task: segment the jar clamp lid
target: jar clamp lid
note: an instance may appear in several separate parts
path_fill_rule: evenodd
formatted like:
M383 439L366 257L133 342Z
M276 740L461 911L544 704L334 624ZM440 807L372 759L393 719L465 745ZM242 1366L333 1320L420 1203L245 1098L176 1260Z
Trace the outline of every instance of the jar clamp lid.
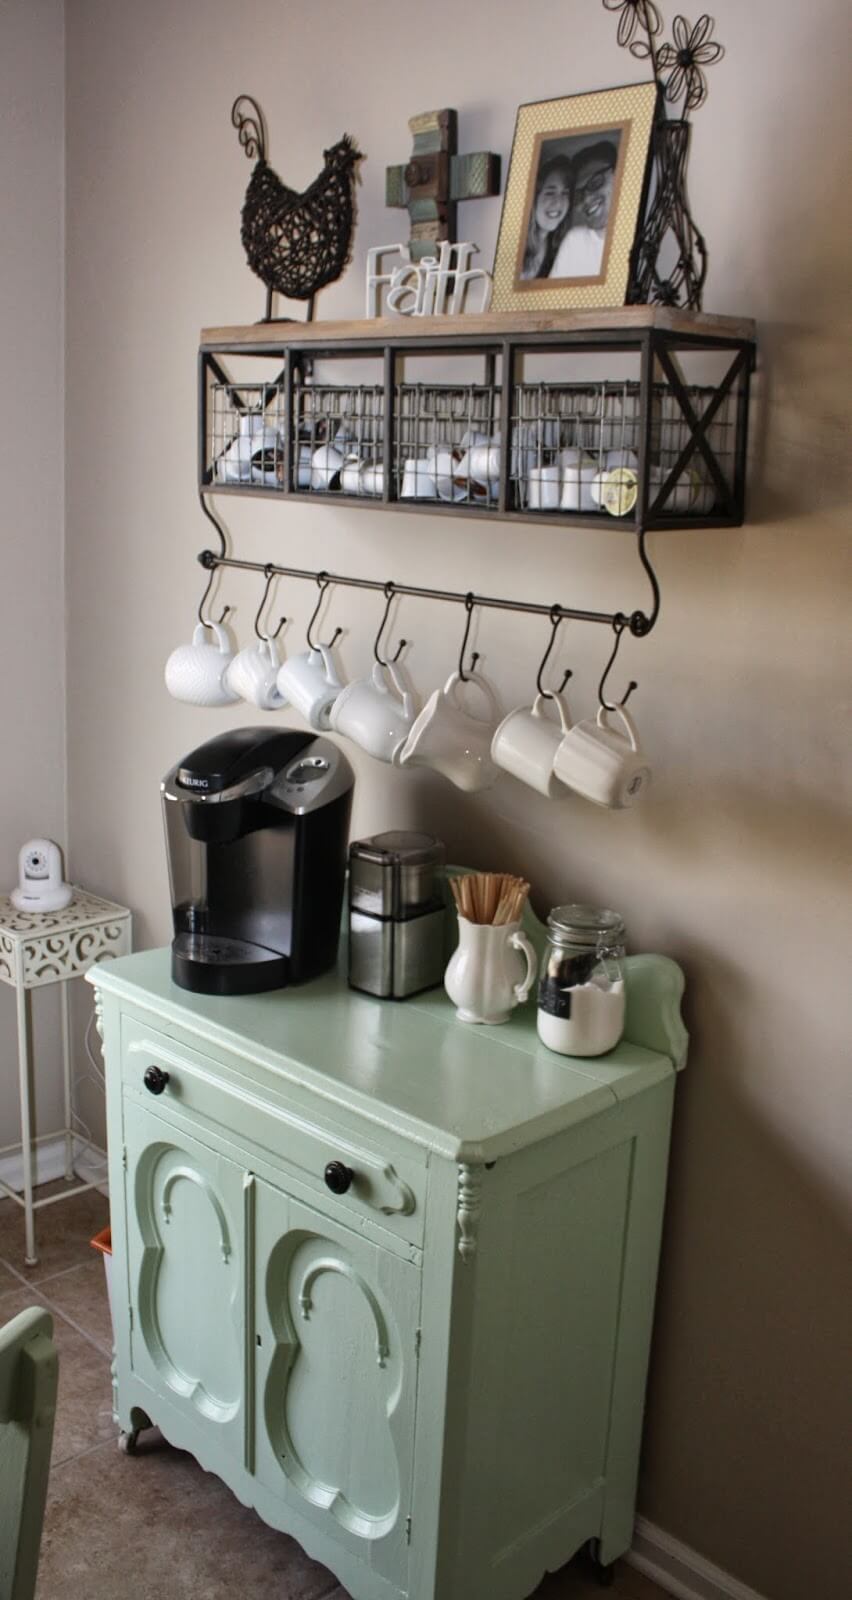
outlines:
M552 944L580 949L594 949L601 943L611 946L623 944L625 932L623 917L614 910L579 904L568 904L555 907L548 914L548 936Z

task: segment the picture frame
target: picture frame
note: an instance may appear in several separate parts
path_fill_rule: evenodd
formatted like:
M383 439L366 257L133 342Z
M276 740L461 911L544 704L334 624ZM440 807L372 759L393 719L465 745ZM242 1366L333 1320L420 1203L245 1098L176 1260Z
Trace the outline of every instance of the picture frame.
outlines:
M650 175L652 138L657 111L659 86L653 81L522 105L518 110L495 259L492 309L497 311L575 309L624 305L638 228L645 213Z

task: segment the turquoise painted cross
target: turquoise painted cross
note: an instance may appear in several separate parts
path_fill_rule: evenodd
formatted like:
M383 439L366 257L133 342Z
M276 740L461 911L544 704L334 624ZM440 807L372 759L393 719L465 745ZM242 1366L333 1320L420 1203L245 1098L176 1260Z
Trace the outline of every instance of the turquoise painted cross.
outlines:
M457 240L457 203L462 200L496 196L500 191L501 164L499 155L483 152L467 155L457 154L457 111L449 109L417 114L408 121L413 139L412 157L406 165L386 168L386 206L393 208L406 208L409 213L411 229L409 248L412 262L434 253L436 244L444 240L454 244Z

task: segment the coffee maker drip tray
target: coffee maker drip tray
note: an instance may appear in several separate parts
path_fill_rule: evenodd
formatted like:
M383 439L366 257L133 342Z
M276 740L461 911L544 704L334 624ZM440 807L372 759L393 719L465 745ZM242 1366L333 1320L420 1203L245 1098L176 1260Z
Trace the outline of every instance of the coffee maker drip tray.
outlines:
M288 982L289 961L287 956L259 945L225 936L198 933L180 932L174 939L172 945L172 979L182 987L198 993L230 995L256 993L283 986Z

